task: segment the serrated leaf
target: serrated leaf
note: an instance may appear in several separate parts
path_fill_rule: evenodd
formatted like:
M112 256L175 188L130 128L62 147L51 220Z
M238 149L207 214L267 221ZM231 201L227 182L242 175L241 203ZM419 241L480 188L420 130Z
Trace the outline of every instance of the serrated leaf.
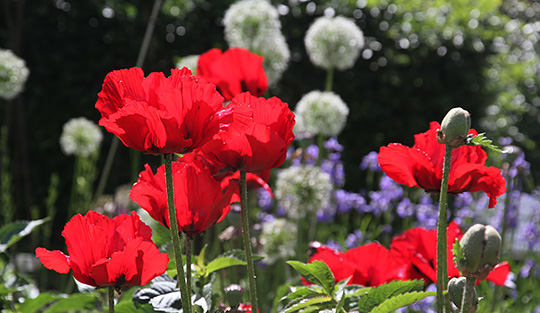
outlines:
M455 264L459 264L464 258L465 257L461 245L460 246L459 241L456 237L454 244L453 245L454 262Z
M406 306L423 299L432 296L436 296L435 290L430 292L413 292L401 294L388 299L372 310L371 313L390 313L402 307Z
M322 294L312 289L305 287L296 290L282 298L282 300L293 300L297 298L314 295L324 296L324 294Z
M359 313L364 313L371 312L371 310L381 304L388 299L395 296L405 293L422 290L424 284L422 280L410 280L408 281L394 281L375 287L368 291L368 293L361 297L358 302L358 309Z
M26 301L18 305L17 306L17 311L21 312L34 313L39 311L45 305L62 298L62 296L54 294L50 292L44 292L39 295L35 298L31 299L26 299Z
M197 262L197 266L201 269L204 269L205 267L205 254L207 246L208 245L204 245L199 254Z
M333 297L335 288L335 279L333 274L329 268L324 262L320 261L315 261L311 263L306 264L301 262L295 261L287 261L287 263L293 267L300 275L308 281L312 283L316 284L322 287L329 296Z
M30 221L18 221L5 225L0 228L0 252L4 252L11 246L17 242L24 237L28 235L37 227L50 220L48 217L43 219L36 220Z
M484 133L481 133L476 136L467 139L469 145L479 145L490 149L497 152L501 153L503 152L500 147L497 146L493 144L491 139L487 138Z
M299 311L305 308L313 306L317 308L319 310L323 309L322 305L326 303L332 303L333 299L329 296L319 296L317 297L312 297L304 299L284 309L281 313L290 313Z
M135 303L131 301L127 302L128 301L115 305L115 313L153 313L155 312L153 308L150 304L139 304L135 305Z
M82 310L90 310L94 309L98 300L94 294L90 294L76 293L78 294L73 294L56 302L43 312L46 313L62 313L75 311Z

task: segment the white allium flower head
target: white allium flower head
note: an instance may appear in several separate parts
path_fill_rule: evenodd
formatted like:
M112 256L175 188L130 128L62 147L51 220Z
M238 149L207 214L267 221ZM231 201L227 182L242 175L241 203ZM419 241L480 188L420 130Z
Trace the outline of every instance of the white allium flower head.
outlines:
M63 152L67 155L88 156L97 151L102 140L103 136L99 127L93 122L83 117L78 118L74 118L68 121L63 127L63 131L60 138L60 144Z
M363 33L357 25L351 20L341 16L331 18L327 17L320 17L309 27L304 40L307 52L312 63L317 66L325 69L334 68L341 70L345 70L351 68L359 56L360 50L364 45L364 38Z
M191 70L191 71L195 76L197 70L199 55L191 55L180 58L176 65L177 68L181 69L185 67L186 67Z
M0 98L10 100L16 97L23 89L29 74L29 69L27 68L24 60L18 57L10 50L0 49Z
M295 255L295 248L297 240L297 227L295 223L282 218L276 218L271 221L263 224L260 239L262 249L261 253L264 258L264 262L270 265L281 259L287 259Z
M270 85L275 85L280 78L287 67L290 59L290 51L285 39L281 31L281 25L277 9L268 1L264 0L243 0L235 3L226 11L223 22L225 27L225 38L230 47L238 47L245 48L254 53L264 57L263 66Z
M295 113L297 120L301 120L301 128L297 130L301 133L311 134L313 136L319 134L326 136L333 137L339 135L345 126L349 111L348 107L338 95L332 92L311 91L303 96L298 103L295 109Z
M330 175L322 171L320 167L309 165L299 165L290 167L282 170L277 174L277 178L275 194L279 204L286 210L288 216L296 219L305 217L308 214L314 214L319 210L326 208L330 203L331 195L333 188Z

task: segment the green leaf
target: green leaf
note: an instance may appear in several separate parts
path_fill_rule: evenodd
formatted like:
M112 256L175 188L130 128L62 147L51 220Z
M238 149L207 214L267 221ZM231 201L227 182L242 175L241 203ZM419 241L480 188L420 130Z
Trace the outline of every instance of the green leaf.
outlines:
M455 264L459 264L465 257L461 245L460 246L459 241L456 237L454 244L453 245L454 262Z
M358 305L358 309L359 313L364 313L371 312L372 309L378 306L390 298L401 294L413 291L418 291L422 290L424 284L422 280L411 280L407 281L393 281L386 284L381 285L371 289L359 300Z
M284 309L281 313L289 313L296 312L309 307L314 307L318 309L315 311L321 311L319 310L326 308L323 304L331 304L333 301L332 297L328 296L319 296L315 297L303 299L302 300Z
M0 252L4 252L11 246L17 242L21 239L29 234L37 227L50 220L47 218L41 219L32 221L18 221L5 225L0 228Z
M324 296L324 294L322 294L314 290L307 287L303 287L294 291L282 298L282 300L293 300L297 298L299 298L307 296Z
M62 298L60 295L56 295L49 292L44 292L35 298L31 299L27 299L24 303L17 305L17 311L21 312L34 313L39 311L45 305Z
M153 313L155 312L153 308L150 304L139 304L135 305L135 303L131 301L126 301L115 305L115 313Z
M82 310L90 310L94 309L98 300L94 294L90 294L76 293L78 294L73 294L66 298L61 299L49 307L44 313L61 313Z
M197 266L201 269L204 269L205 267L205 254L207 246L208 245L204 245L204 246L199 254L197 262Z
M293 267L300 275L308 281L323 287L327 294L332 297L334 296L335 284L335 279L332 272L324 262L319 261L315 261L311 263L307 264L301 262L295 261L288 261L287 263Z
M207 277L212 273L219 270L233 266L243 266L247 264L246 262L237 258L231 257L218 257L207 264L206 268L204 270L204 277Z
M388 299L372 310L371 313L388 313L393 312L397 309L406 306L423 299L432 296L436 296L436 291L430 292L413 292L401 294Z
M497 146L493 144L491 139L487 138L484 133L481 133L476 136L467 138L467 144L470 145L479 145L490 149L496 152L502 153L503 152L500 147Z

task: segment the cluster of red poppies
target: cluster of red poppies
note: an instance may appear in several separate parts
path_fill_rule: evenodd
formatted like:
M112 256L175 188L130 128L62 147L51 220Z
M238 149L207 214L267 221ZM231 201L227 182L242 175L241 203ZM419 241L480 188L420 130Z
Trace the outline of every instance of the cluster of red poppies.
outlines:
M175 199L179 230L189 236L200 233L225 217L229 211L231 203L239 200L238 171L250 172L248 177L254 183L267 188L266 182L254 172L262 172L266 177L269 170L282 164L286 157L286 150L293 140L294 115L286 104L276 97L268 99L260 97L267 89L267 80L262 67L262 58L244 49L236 48L223 53L215 48L199 57L199 76L194 76L188 68L172 69L169 78L162 73L152 73L145 77L141 68L135 68L112 71L106 77L95 107L103 114L99 124L118 137L126 146L146 153L161 155L175 153L184 155L172 164ZM47 268L65 274L72 268L76 280L97 287L112 286L116 288L145 284L165 271L168 261L167 253L160 253L151 240L151 229L141 222L135 213L109 219L98 213L90 211L86 216L77 215L67 223L63 232L69 254L37 248L36 255ZM164 167L158 168L156 174L147 164L129 195L156 220L166 227L170 227ZM224 107L224 100L231 101Z
M309 262L318 260L326 263L334 275L336 282L349 278L349 284L356 284L366 286L377 286L395 280L401 280L422 279L427 284L436 282L436 272L437 262L436 258L437 242L437 230L428 230L418 227L406 231L402 234L393 238L389 249L376 242L354 248L343 253L329 248L316 242L311 244L314 250ZM452 248L456 239L460 240L463 234L457 223L451 222L448 227L447 245L448 267L448 277L459 277L459 270L454 266ZM510 272L510 268L508 262L502 262L490 273L487 279L499 285L504 285Z

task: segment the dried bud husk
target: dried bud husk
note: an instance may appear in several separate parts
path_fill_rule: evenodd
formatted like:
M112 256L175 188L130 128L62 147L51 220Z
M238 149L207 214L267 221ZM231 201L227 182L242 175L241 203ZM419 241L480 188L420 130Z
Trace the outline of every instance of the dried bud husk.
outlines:
M454 277L449 281L448 286L448 292L451 300L460 310L461 308L464 291L466 284L466 277ZM472 287L471 292L473 292L472 299L478 299L476 289ZM477 302L471 307L471 312L476 312L477 306Z
M471 118L469 112L459 107L450 110L446 115L443 120L441 124L441 128L438 134L438 138L439 142L450 146L456 148L464 144L469 131L471 126Z
M459 269L463 276L472 277L479 279L485 279L487 276L499 261L499 255L501 248L501 237L495 228L489 225L485 226L480 224L475 224L466 232L460 241L460 245L463 252L463 259L457 261L456 267Z

